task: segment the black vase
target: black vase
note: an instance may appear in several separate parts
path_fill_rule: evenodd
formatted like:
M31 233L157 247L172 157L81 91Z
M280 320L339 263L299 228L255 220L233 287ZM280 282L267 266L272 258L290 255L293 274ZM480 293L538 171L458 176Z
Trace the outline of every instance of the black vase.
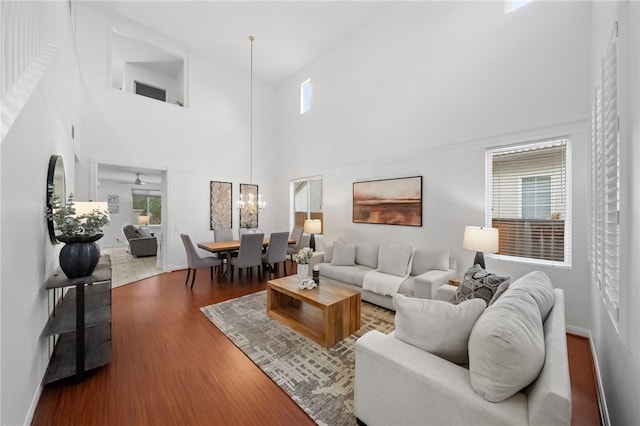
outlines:
M58 236L57 239L65 244L60 251L59 258L60 267L67 277L72 279L91 275L95 269L99 260L100 252L98 245L94 243L104 235L99 234L94 236L84 236L70 237Z

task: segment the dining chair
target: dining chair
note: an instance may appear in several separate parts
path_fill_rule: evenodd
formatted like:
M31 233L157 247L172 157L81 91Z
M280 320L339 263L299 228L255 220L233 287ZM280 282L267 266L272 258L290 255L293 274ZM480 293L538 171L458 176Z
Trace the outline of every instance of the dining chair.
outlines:
M262 256L262 263L267 266L269 273L269 278L271 279L272 272L277 271L278 265L281 261L283 263L284 273L285 277L287 274L286 264L287 254L287 247L289 236L289 232L283 232L271 233L267 250Z
M233 229L229 228L225 229L214 229L214 239L216 242L221 241L230 241L234 239L233 236Z
M191 284L191 288L193 288L197 269L206 267L210 267L211 271L211 279L213 281L214 267L222 265L222 261L218 258L210 256L204 257L199 256L188 234L180 234L183 243L187 254L188 271L185 283L187 285L192 269L193 273Z
M239 256L231 258L230 262L231 272L228 278L233 281L234 273L234 267L239 268L239 278L241 275L241 269L248 268L258 267L259 280L262 281L262 247L264 238L264 234L258 233L260 234L245 234L241 237L238 255Z
M303 233L304 227L294 227L289 237L290 240L295 240L296 242L292 244L288 244L286 254L290 256L292 263L293 261L293 256L301 249Z

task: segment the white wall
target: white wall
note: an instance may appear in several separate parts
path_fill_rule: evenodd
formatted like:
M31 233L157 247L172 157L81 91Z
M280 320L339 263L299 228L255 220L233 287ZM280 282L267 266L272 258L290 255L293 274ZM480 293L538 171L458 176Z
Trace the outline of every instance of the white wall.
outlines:
M41 388L41 382L48 363L48 339L42 334L49 314L49 293L44 287L46 278L57 268L59 245L55 246L50 242L44 215L46 196L46 182L49 157L54 154L62 155L65 165L68 191L73 191L74 169L73 143L71 139L71 126L80 127L81 83L74 46L71 38L68 5L58 1L53 9L40 7L51 12L46 18L56 22L56 36L48 41L58 47L58 53L45 73L36 90L32 93L4 139L1 148L1 239L0 281L1 375L0 424L7 425L29 424L37 403Z
M637 424L640 418L638 399L640 392L640 327L640 284L637 278L640 274L640 180L640 85L638 79L640 72L640 4L636 2L594 2L592 6L591 87L595 87L600 74L600 61L609 42L615 21L619 20L618 56L619 72L618 101L620 124L621 173L621 267L620 320L616 330L597 288L591 286L591 330L596 365L599 373L600 384L605 396L605 412L612 425L626 425Z
M278 140L286 167L281 168L279 186L285 187L290 179L319 174L324 177L324 228L326 241L340 237L448 248L459 261L459 273L472 263L474 253L461 248L463 226L484 224L485 189L484 182L484 151L486 147L569 133L573 136L573 251L573 269L551 268L487 259L488 270L518 277L531 270L542 268L567 295L567 324L584 333L589 326L589 299L586 251L586 217L580 213L586 211L587 151L589 139L589 76L583 71L589 67L590 4L575 2L535 2L505 16L502 2L407 2L404 7L385 10L352 35L283 84L278 91ZM414 175L423 175L423 228L352 224L351 211L352 181ZM313 92L311 113L299 115L299 83L311 77Z
M110 88L101 68L88 64L85 69L85 58L91 58L91 62L106 63L106 58L95 58L96 52L106 54L108 41L102 36L110 31L110 20L78 6L78 52L87 88L84 93L83 117L85 146L79 152L78 186L79 194L90 189L81 185L89 180L88 162L137 164L145 168L167 170L167 206L163 226L165 265L168 269L186 267L186 256L178 234L189 233L195 242L213 240L213 234L209 227L209 181L214 180L233 182L233 199L239 197L239 183L250 183L249 95L248 70L230 70L196 53L189 52L185 79L189 82L188 107L183 108ZM254 79L253 183L259 185L260 194L273 206L260 216L260 227L269 233L289 229L287 208L278 208L277 196L282 206L286 206L286 187L283 196L277 193L272 175L279 154L275 148L275 89ZM164 39L158 35L146 32L142 38L164 49ZM238 227L238 215L234 210L233 227Z

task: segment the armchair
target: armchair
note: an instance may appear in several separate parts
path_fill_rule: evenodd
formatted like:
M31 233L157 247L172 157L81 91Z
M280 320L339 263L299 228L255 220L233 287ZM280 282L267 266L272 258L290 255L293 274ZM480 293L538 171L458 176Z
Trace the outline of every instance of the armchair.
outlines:
M138 229L130 224L125 224L122 228L123 235L124 235L127 247L132 256L136 257L145 256L157 256L157 240L155 236L151 236L143 231L142 229Z

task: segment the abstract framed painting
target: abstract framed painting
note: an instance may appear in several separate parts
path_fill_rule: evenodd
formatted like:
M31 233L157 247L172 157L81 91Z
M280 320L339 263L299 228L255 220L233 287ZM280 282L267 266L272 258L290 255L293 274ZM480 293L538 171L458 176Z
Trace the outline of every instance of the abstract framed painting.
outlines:
M353 183L353 223L382 224L412 226L422 226L422 176L407 177L356 182Z
M258 210L257 206L258 196L258 185L250 184L240 184L240 198L244 203L244 207L240 208L239 211L240 228L257 228L259 223L258 218Z
M212 181L210 183L210 230L232 228L232 183L228 182Z

